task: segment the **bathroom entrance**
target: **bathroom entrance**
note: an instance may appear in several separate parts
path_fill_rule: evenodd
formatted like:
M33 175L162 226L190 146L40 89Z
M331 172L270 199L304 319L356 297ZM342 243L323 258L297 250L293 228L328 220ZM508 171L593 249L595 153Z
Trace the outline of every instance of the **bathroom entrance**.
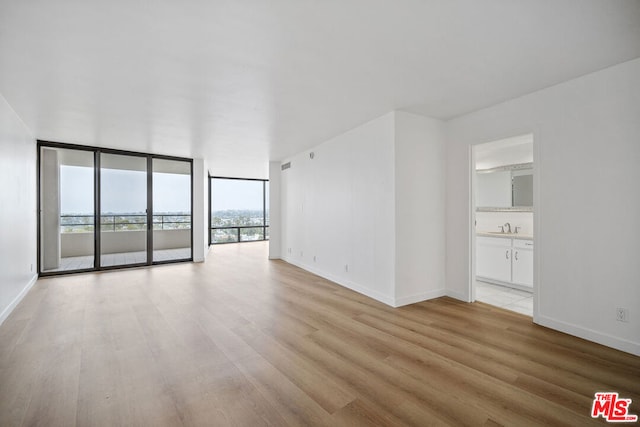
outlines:
M533 317L534 303L534 176L533 134L519 136L472 146L472 229L472 272L471 291L472 301L478 301Z

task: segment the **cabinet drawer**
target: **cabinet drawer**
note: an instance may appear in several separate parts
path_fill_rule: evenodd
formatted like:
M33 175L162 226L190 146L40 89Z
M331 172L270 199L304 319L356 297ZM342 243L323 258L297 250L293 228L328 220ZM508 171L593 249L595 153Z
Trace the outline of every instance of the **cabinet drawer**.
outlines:
M533 249L535 243L531 240L518 239L514 239L513 242L513 247L515 248L528 249Z
M511 247L511 239L507 238L477 236L476 239L476 245L490 246Z

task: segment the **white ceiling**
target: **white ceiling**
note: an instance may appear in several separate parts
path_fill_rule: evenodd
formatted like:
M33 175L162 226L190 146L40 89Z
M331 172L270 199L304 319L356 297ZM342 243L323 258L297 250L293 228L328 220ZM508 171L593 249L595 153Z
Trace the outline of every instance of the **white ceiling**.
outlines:
M211 172L217 175L267 177L267 160L277 160L313 146L333 136L396 108L444 119L460 115L640 56L640 0L278 0L108 1L0 0L0 91L37 138L207 159Z

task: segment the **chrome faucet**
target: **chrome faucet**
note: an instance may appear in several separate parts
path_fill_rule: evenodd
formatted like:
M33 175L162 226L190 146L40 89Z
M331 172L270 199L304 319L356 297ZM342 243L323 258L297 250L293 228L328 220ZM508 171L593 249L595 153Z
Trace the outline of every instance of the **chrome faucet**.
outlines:
M508 222L506 223L505 223L503 227L507 227L507 231L508 233L512 233L511 226L512 225Z

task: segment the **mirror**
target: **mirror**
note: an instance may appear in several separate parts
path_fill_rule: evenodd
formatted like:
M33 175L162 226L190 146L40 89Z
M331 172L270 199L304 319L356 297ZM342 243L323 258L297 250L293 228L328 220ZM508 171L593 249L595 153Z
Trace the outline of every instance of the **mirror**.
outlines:
M533 207L533 174L531 169L527 171L517 171L520 172L528 172L525 174L517 174L512 171L512 207Z
M501 167L476 171L477 180L476 183L476 205L478 210L510 210L531 211L533 204L533 169L531 163L524 164L510 165Z

